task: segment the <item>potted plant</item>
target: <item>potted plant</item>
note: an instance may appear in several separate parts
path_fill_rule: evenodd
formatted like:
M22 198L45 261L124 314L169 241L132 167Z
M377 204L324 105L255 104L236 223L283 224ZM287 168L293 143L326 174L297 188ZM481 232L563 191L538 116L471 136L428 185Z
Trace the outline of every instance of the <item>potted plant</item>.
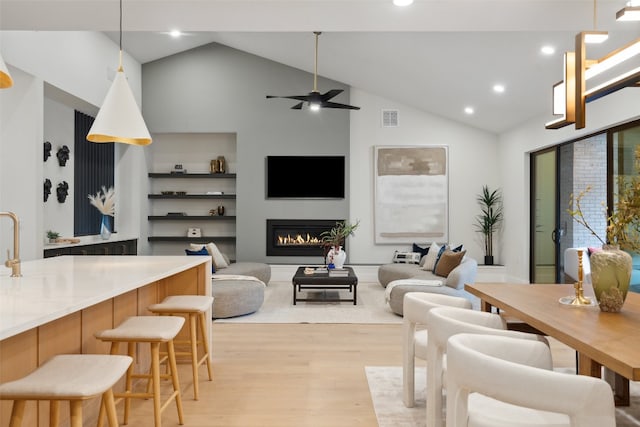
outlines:
M336 268L342 268L346 259L346 254L343 249L344 241L349 235L353 235L359 224L359 219L355 224L351 224L346 221L338 221L334 227L330 230L322 232L320 235L322 245L325 251L325 263L330 266L332 265Z
M485 252L484 265L493 265L494 261L493 256L493 235L499 228L503 219L503 203L501 191L498 189L491 191L487 185L483 186L481 194L476 199L481 208L481 213L476 216L476 230L483 235Z
M60 236L61 235L57 232L50 230L48 230L46 234L48 239L49 243L56 243L57 240Z

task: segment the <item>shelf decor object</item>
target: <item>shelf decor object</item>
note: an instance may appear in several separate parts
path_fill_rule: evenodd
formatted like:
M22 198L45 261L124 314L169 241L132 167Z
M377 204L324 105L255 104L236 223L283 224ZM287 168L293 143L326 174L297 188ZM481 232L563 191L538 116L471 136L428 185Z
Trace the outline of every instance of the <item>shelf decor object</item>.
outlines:
M12 78L4 61L0 55L0 89L2 89L9 88L13 86L13 82Z
M122 42L122 0L120 0L119 51L119 66L112 84L87 136L88 141L98 143L116 142L142 146L151 144L152 139L125 76L122 64L122 55L123 51Z
M99 210L102 215L101 216L100 235L103 240L108 240L111 236L112 228L109 217L113 217L115 214L115 192L112 186L108 190L103 186L101 191L100 191L95 195L88 195L91 204Z

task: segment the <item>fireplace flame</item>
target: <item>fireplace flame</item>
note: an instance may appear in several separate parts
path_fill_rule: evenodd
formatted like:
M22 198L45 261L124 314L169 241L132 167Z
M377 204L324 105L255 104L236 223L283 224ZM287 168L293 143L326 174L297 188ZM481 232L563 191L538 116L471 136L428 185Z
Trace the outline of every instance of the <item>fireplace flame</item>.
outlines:
M286 246L309 245L321 245L321 240L317 237L313 236L306 232L306 236L299 234L293 236L289 234L285 236L279 235L277 237L277 242L278 246Z

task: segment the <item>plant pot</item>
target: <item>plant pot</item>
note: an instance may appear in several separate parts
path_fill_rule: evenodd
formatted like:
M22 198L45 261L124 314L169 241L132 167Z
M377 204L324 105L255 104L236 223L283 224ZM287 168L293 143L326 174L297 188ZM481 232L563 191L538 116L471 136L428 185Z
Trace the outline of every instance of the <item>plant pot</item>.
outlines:
M494 258L491 254L491 256L485 256L484 259L484 265L494 265Z
M621 309L626 298L629 287L632 269L632 258L628 253L612 246L604 246L602 251L595 252L590 256L591 278L595 296L601 310L607 312L619 312Z

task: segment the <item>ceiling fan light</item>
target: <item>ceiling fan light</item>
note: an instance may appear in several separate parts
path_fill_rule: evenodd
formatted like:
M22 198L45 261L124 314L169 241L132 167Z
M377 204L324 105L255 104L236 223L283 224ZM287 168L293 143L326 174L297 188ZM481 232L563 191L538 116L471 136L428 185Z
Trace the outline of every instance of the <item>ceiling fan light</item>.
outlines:
M607 40L608 38L608 32L604 31L586 31L584 35L584 42L588 44L598 44L603 42Z
M310 102L309 107L310 110L315 112L320 111L321 107L322 106L318 103L311 103Z
M616 21L640 21L640 6L632 6L630 7L626 7L620 10L616 14Z
M1 56L0 57L0 89L9 88L13 86L13 81L9 73L8 68L3 60Z
M87 136L88 141L97 143L116 142L142 146L151 144L152 140L125 76L124 72L121 67L118 71L92 126Z

